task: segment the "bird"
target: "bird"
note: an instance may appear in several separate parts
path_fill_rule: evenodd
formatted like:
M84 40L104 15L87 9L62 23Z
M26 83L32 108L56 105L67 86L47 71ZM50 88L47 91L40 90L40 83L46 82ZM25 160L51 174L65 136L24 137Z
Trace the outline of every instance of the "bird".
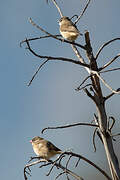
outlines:
M75 41L79 35L84 35L82 34L81 34L77 28L77 26L73 23L69 17L64 16L59 20L59 24L60 28L59 29L60 33L64 39L68 40L69 41Z
M37 156L43 159L48 160L58 154L61 154L62 152L61 150L54 145L49 141L45 140L45 139L38 136L34 137L31 141L30 139L30 142L32 145L34 151Z

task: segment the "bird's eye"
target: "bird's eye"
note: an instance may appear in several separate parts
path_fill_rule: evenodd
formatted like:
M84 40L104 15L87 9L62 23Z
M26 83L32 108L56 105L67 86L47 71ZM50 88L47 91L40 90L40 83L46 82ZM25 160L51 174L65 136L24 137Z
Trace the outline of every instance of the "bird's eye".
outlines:
M61 22L63 19L62 18L58 21Z

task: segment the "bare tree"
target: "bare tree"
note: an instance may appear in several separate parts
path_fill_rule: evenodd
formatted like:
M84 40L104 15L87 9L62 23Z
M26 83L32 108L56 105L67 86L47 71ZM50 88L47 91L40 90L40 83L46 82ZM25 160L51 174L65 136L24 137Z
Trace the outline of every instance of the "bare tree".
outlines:
M58 129L74 127L83 126L90 126L95 128L93 136L93 144L96 152L95 139L95 135L97 134L102 142L105 150L108 163L111 174L110 177L106 172L91 161L84 157L79 154L76 154L72 152L64 152L54 161L50 160L46 163L44 163L43 159L36 157L30 159L30 161L35 160L34 162L30 163L30 162L25 166L24 170L24 174L25 180L28 180L27 174L31 175L30 174L30 167L39 163L43 163L40 168L51 165L50 170L47 175L50 175L51 171L56 167L57 169L62 170L56 177L56 179L65 174L68 180L70 175L80 180L84 178L79 176L70 170L68 169L68 165L72 157L77 158L77 163L76 161L75 167L77 167L81 158L99 171L108 179L119 180L120 178L120 170L118 160L113 147L113 140L114 140L112 132L113 127L115 122L115 118L107 116L105 104L107 100L111 98L116 94L120 94L120 87L116 90L111 87L108 83L101 75L108 72L120 70L120 68L117 68L105 70L108 67L119 58L120 54L117 55L111 59L101 67L98 66L97 60L99 56L102 52L105 47L109 46L112 42L120 40L120 38L116 38L104 43L99 49L95 56L93 53L93 50L90 39L89 33L87 30L84 34L85 41L85 45L83 45L63 39L60 35L54 35L48 32L40 26L38 25L30 18L30 23L36 28L46 34L44 36L33 38L28 38L22 41L21 44L26 43L28 50L35 56L41 59L44 59L44 61L39 67L28 84L30 86L36 75L41 68L43 66L49 61L62 61L69 62L78 65L86 69L89 74L76 89L76 91L83 90L86 95L94 102L96 106L97 114L94 114L94 123L85 123L69 124L64 126L52 127L48 127L42 130L42 134L45 130L52 129ZM38 54L32 49L31 44L32 41L43 39L47 39L52 38L58 41L69 44L74 52L78 60L70 58L64 57L45 56ZM85 12L91 0L88 0L87 4L80 15L79 15L74 23L76 25ZM100 82L110 90L110 94L105 97L102 89ZM64 15L55 0L51 0L58 10L61 17ZM80 48L84 51L86 56L88 60L88 64L85 60L80 53ZM62 165L63 159L68 158L64 166ZM120 135L119 133L115 135Z

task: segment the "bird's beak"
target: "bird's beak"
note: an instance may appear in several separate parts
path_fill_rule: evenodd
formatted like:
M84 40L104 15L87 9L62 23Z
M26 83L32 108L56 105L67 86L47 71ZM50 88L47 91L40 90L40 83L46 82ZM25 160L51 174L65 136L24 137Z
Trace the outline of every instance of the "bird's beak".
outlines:
M32 143L32 140L28 141L31 143Z

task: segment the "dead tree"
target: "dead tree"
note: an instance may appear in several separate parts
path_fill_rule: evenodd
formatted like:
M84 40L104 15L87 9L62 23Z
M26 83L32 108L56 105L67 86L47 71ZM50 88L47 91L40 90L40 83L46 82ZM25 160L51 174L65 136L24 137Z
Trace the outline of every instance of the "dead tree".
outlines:
M115 118L107 116L105 103L108 99L112 97L116 94L120 94L120 88L115 90L103 79L102 74L108 72L113 71L120 70L118 67L113 69L105 70L108 67L115 61L119 58L120 54L117 55L108 61L107 63L100 67L98 65L97 60L99 56L102 52L105 47L109 46L112 42L120 40L120 38L116 38L108 41L103 44L94 56L93 51L92 45L90 39L89 33L87 30L84 34L85 42L85 46L78 43L69 41L64 39L59 35L54 35L48 32L40 26L38 25L30 18L30 23L36 28L41 31L45 33L45 35L37 38L26 39L21 42L21 44L25 43L27 45L27 49L35 56L41 59L45 60L39 67L33 76L31 80L28 85L29 87L38 72L41 68L43 66L49 61L63 61L72 63L84 67L87 71L89 75L84 79L80 85L76 90L77 91L83 90L90 99L94 102L96 106L97 114L94 114L94 124L84 123L80 123L63 126L57 127L49 127L42 130L42 132L48 129L58 129L67 128L75 126L84 125L90 126L95 128L93 139L94 148L96 149L94 140L96 132L97 133L103 144L108 162L109 168L111 173L111 177L103 170L91 161L84 157L78 154L71 152L65 152L58 158L54 161L50 160L46 163L41 165L40 167L51 165L52 166L48 174L49 175L55 166L63 171L56 176L56 179L64 174L65 174L69 180L68 174L78 179L83 179L77 175L73 172L68 169L68 165L70 161L71 157L77 157L78 159L76 166L77 168L80 158L96 168L108 179L119 180L120 178L120 172L119 163L114 151L113 145L113 141L112 128L115 122ZM74 52L78 60L70 58L64 57L45 56L38 54L32 49L31 44L32 41L43 39L43 38L47 39L52 38L63 43L67 43L67 44L71 45L72 49ZM27 174L31 175L26 169L30 170L30 167L34 165L40 163L44 161L36 157L38 160L29 164L25 166L24 171L24 176L27 180ZM105 97L101 87L100 81L110 90L110 94ZM89 0L86 6L83 11L74 23L77 24L77 23L83 15L87 8L91 0ZM61 17L64 16L55 0L51 0L59 11ZM80 48L84 51L88 60L87 63L80 53ZM66 163L65 168L62 164L62 161L66 156L69 157ZM110 126L110 119L113 122ZM32 160L36 158L31 158ZM89 80L89 83L86 82Z

